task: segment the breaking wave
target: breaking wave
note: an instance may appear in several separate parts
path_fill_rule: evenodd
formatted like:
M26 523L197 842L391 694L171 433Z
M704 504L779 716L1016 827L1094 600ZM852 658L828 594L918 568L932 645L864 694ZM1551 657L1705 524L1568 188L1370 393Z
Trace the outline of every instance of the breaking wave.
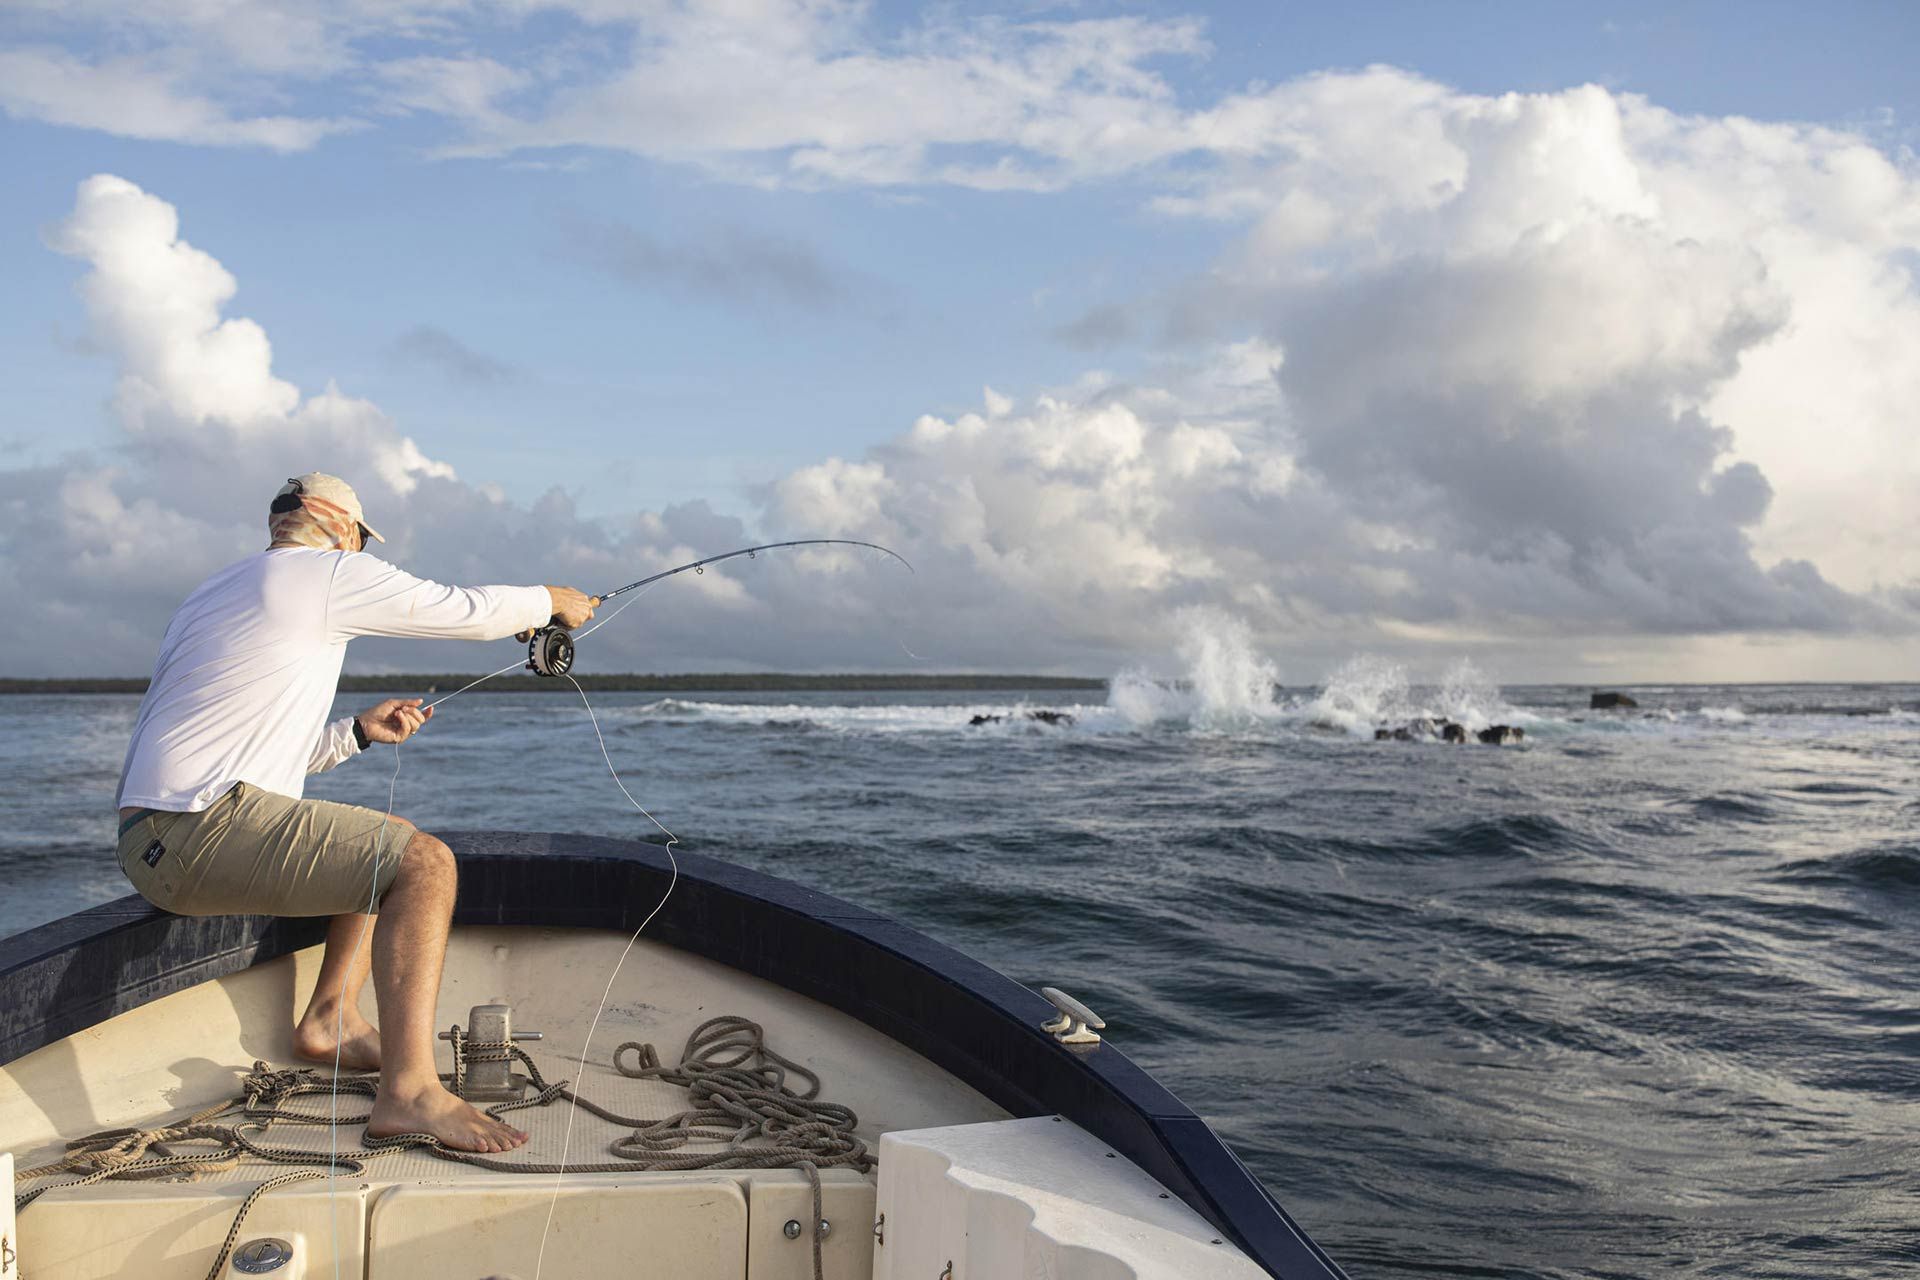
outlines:
M1370 740L1378 727L1404 724L1419 718L1457 721L1473 732L1496 723L1532 726L1542 722L1542 716L1507 703L1497 685L1467 659L1456 662L1437 685L1413 685L1403 665L1363 654L1348 660L1316 689L1288 692L1282 687L1278 665L1257 650L1246 622L1212 609L1188 609L1175 616L1181 672L1175 679L1156 679L1140 668L1121 672L1111 681L1108 705L1133 726L1174 725L1205 732L1280 728L1330 730Z
M1156 680L1141 669L1124 670L1110 682L1108 706L1135 727L1172 723L1210 731L1239 729L1272 722L1287 712L1275 699L1279 683L1278 668L1255 649L1249 626L1241 620L1212 609L1191 608L1174 615L1179 634L1175 650L1183 665L1183 676L1175 682Z
M1376 728L1403 725L1422 719L1458 722L1471 732L1499 723L1533 728L1543 722L1541 715L1512 706L1503 698L1500 688L1468 659L1457 661L1436 686L1411 684L1404 666L1363 654L1347 661L1330 677L1323 688L1299 707L1299 711L1313 727L1338 730L1369 739Z

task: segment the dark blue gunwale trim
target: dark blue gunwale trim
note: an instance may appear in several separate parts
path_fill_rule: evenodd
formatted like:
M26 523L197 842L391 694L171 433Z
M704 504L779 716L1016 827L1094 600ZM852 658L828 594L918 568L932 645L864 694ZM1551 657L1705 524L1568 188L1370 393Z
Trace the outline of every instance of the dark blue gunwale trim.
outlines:
M699 855L679 853L681 884L648 931L654 940L700 955L839 1009L920 1053L1015 1115L1059 1114L1075 1121L1149 1172L1274 1275L1287 1280L1344 1280L1344 1275L1197 1115L1109 1043L1087 1054L1068 1051L1039 1029L1052 1007L1023 985L891 919L804 886ZM131 896L0 941L0 1064L156 998L320 942L325 921L252 917L176 917ZM441 832L461 861L461 888L455 923L632 930L657 901L669 870L660 847L595 836L490 832Z

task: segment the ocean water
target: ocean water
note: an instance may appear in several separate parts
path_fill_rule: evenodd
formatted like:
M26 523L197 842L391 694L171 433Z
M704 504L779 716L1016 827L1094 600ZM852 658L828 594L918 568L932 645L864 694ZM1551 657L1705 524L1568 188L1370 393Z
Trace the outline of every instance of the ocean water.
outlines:
M1920 1271L1920 686L1640 687L1640 711L1587 712L1587 687L1498 688L1467 666L1423 688L1386 663L1357 660L1317 688L1273 690L1273 670L1230 629L1203 630L1186 646L1179 688L1128 673L1081 703L960 694L596 695L600 726L628 785L689 848L800 880L898 917L1032 985L1062 985L1109 1019L1112 1040L1202 1112L1355 1279L1370 1277L1880 1277ZM607 777L586 715L571 694L473 694L451 702L401 757L396 810L424 825L651 834ZM0 697L0 934L124 892L112 859L111 798L135 697ZM1521 746L1372 742L1373 725L1430 713L1527 729ZM393 756L386 749L315 780L310 793L385 808ZM1047 726L1017 716L1040 707L1071 712L1075 723ZM1010 712L1014 720L970 727L971 715Z

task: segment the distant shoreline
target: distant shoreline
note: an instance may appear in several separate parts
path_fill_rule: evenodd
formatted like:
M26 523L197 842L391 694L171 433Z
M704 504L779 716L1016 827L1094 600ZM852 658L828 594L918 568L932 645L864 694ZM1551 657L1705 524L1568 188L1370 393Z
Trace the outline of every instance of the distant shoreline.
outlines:
M584 688L600 691L701 692L1020 691L1105 691L1106 679L1008 674L870 674L852 673L813 675L736 673L694 673L690 674L583 674L576 677ZM0 678L0 694L144 694L148 678L99 678ZM452 691L474 679L474 674L414 674L368 675L344 674L337 686L342 693ZM478 686L474 692L572 692L572 686L563 681L528 675L505 675Z
M969 692L1105 692L1111 683L1107 678L1016 674L961 674L841 673L813 675L784 673L581 674L576 677L588 690L656 692ZM1637 681L1608 683L1576 682L1541 683L1519 682L1500 686L1504 690L1555 689L1617 690L1783 688L1849 688L1864 682L1836 681L1729 682ZM107 694L144 694L149 682L145 677L0 678L0 695ZM476 678L475 673L404 673L387 675L343 674L337 687L341 693L452 692ZM474 692L565 692L573 687L563 681L518 674L499 676L477 687ZM1305 692L1322 686L1278 684L1275 691ZM1870 687L1913 685L1920 681L1864 681ZM1159 679L1154 682L1177 688L1188 685L1184 679Z

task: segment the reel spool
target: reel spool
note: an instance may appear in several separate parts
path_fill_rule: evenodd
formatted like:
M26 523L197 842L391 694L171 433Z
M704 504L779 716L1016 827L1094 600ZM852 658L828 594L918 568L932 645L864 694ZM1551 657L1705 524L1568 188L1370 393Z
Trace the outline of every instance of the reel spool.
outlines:
M557 677L567 675L574 661L575 645L569 633L557 627L551 626L535 630L529 642L527 668L542 677Z

